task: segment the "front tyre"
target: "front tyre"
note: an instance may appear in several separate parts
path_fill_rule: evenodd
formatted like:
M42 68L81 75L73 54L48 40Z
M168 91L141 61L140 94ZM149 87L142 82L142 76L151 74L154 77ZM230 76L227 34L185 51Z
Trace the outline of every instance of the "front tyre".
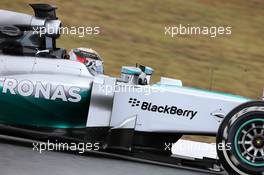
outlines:
M218 131L217 142L217 151L219 159L223 166L229 174L236 175L263 175L264 169L264 101L255 101L253 102L249 102L241 105L232 110L225 118L220 126Z

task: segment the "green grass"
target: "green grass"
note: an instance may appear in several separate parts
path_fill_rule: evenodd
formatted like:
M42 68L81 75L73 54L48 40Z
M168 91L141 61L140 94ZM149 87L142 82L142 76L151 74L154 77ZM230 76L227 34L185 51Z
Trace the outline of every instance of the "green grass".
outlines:
M101 54L105 61L105 65L106 73L115 76L119 76L120 68L123 65L134 65L137 63L148 65L155 69L155 74L152 81L158 81L160 76L164 76L181 79L185 85L205 89L209 89L242 95L252 98L257 98L261 96L264 85L264 37L263 33L264 21L264 0L220 0L216 1L208 0L162 0L164 1L152 0L137 1L129 0L104 0L98 1L86 0L66 1L61 0L54 2L58 7L57 14L63 22L65 26L101 26L101 34L97 36L88 36L84 38L68 35L62 35L59 45L68 49L78 47L90 47L96 50ZM185 24L204 26L232 26L232 35L213 38L206 36L188 36L171 38L164 35L164 27L170 25L177 25L180 24ZM15 10L25 12L32 13L31 8L26 4L31 1L23 0L16 1L2 0L0 6L3 9ZM45 1L53 3L53 1Z

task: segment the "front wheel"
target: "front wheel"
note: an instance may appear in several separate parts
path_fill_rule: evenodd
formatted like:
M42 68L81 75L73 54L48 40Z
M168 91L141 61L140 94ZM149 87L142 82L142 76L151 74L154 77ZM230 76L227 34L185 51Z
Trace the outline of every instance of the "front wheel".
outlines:
M218 131L217 142L218 147L217 151L219 159L223 166L229 174L236 175L263 175L264 169L264 102L260 101L253 102L249 102L241 105L232 110L225 118L222 123Z

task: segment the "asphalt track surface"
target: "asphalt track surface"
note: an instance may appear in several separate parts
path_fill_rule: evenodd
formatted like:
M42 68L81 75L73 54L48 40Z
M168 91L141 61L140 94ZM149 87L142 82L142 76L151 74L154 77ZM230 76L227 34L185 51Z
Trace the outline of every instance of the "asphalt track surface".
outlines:
M37 151L33 151L32 147L15 144L12 142L4 141L0 139L0 174L3 175L48 175L46 174L55 175L205 175L209 173L203 173L174 168L135 162L126 160L122 160L115 158L106 158L101 155L98 156L94 155L82 155L70 153L54 152L45 152L41 154Z

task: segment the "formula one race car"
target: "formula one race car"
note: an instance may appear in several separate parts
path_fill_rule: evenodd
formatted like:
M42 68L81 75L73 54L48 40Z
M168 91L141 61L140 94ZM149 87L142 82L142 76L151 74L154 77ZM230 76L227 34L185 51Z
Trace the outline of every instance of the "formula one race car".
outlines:
M121 70L121 77L117 78L104 75L101 69L98 73L96 68L91 71L92 64L85 64L79 61L91 57L100 61L95 51L77 49L73 50L77 55L76 60L68 59L66 49L56 48L56 40L59 36L61 23L57 18L55 12L56 7L46 4L31 4L36 16L1 10L0 14L0 101L1 105L0 116L0 134L45 141L54 139L58 139L77 142L97 142L100 146L98 152L124 155L137 159L192 167L205 168L213 171L215 166L221 164L229 174L252 175L263 175L264 169L264 101L256 101L243 97L221 93L195 89L183 86L181 81L163 77L158 83L150 85L150 78L154 69L142 65L134 67L123 66ZM188 134L217 136L216 145L219 159L214 160L204 159L203 160L178 158L172 156L170 151L164 146L176 142L183 136ZM38 35L47 27L52 28L43 35Z

